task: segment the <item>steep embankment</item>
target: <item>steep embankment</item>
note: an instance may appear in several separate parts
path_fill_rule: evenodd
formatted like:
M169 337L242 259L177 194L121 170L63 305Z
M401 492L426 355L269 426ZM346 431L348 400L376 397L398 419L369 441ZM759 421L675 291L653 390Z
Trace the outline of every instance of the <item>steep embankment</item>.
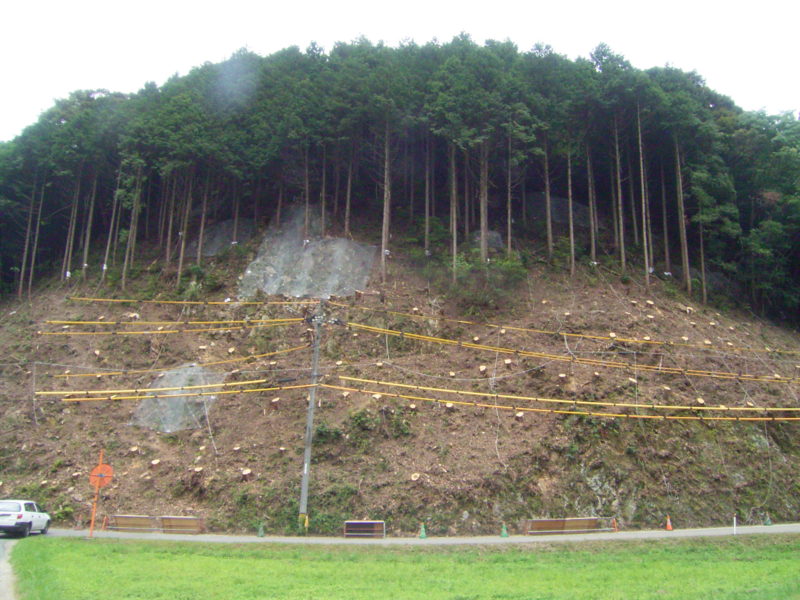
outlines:
M650 291L602 266L582 269L573 280L544 266L531 268L525 281L505 296L500 312L464 319L453 298L435 292L397 252L383 295L367 293L326 303L320 344L322 385L318 392L309 509L312 532L337 533L345 518L382 518L393 533L413 533L423 521L432 533L492 533L527 516L615 515L626 527L657 526L668 512L676 525L720 524L736 512L744 523L796 519L800 510L798 421L745 421L754 417L796 417L798 412L763 410L783 407L800 408L800 347L796 335L741 314L688 304L669 283L656 282ZM113 484L103 489L100 513L204 514L213 529L289 531L296 526L311 355L308 317L316 307L291 298L261 297L258 304L116 304L67 300L72 295L91 296L91 288L42 289L30 305L4 304L0 344L5 350L0 387L0 496L34 496L63 522L87 522L91 492L87 479L101 448L117 472ZM203 416L194 428L165 434L133 423L144 388L158 387L162 370L194 361L224 376L225 387L202 388ZM201 281L191 289L201 300L234 297L238 277L257 246L255 241L206 265L204 277L219 289L207 297ZM127 294L149 299L168 298L152 281L160 275L144 273ZM44 323L47 319L95 321L90 324ZM81 397L111 398L118 399L68 402ZM116 335L75 335L112 330ZM54 395L33 395L34 391L59 391ZM69 335L35 335L37 330ZM216 403L203 403L214 392Z

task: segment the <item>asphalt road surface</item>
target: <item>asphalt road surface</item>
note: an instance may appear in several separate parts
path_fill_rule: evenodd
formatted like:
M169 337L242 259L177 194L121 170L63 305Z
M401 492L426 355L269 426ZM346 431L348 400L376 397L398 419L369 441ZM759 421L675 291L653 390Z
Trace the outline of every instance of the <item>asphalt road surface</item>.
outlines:
M13 573L9 561L10 552L15 540L4 537L0 534L0 600L14 600L14 584Z
M124 539L163 540L218 543L269 543L323 545L382 545L387 546L420 545L481 545L526 544L585 541L616 541L672 538L733 536L733 527L721 527L717 528L632 531L582 534L546 535L529 536L513 535L508 537L492 536L458 537L430 537L423 539L416 537L391 537L376 539L325 537L287 537L273 536L259 537L252 535L221 535L203 534L199 535L94 531L94 537L100 539ZM792 533L800 533L800 523L763 526L737 527L736 535ZM64 537L88 537L88 530L51 529L49 535Z

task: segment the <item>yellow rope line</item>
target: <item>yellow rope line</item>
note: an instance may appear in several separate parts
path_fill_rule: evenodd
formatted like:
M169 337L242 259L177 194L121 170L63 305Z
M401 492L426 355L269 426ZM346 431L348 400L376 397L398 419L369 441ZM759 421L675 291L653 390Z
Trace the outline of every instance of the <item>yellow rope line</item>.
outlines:
M261 325L230 327L197 328L181 329L168 329L141 331L112 331L96 332L74 331L50 332L37 331L37 335L46 336L115 336L138 335L160 335L222 331L229 331L249 329L264 329L289 325L297 324L297 322L290 323L277 323Z
M172 367L164 367L160 369L135 369L116 371L108 371L101 373L61 373L52 376L57 378L84 377L111 377L115 375L139 375L145 373L161 373L181 368L181 365L176 365ZM198 363L194 366L201 367L210 367L218 365L224 365L237 362L243 362L280 354L285 354L312 347L307 344L304 346L297 346L283 350L277 350L274 352L266 352L263 354L253 354L236 358L231 358L224 360L216 360L212 362L202 363Z
M590 416L606 418L646 419L655 420L709 421L761 422L766 421L800 421L800 417L710 417L690 415L653 415L598 412L537 408L451 400L449 401L424 397L378 391L325 384L320 384L323 388L364 394L385 396L407 400L468 407L474 407L522 412Z
M401 399L439 404L450 404L455 406L474 407L535 413L592 416L606 418L617 418L696 421L726 421L749 422L780 421L800 421L800 417L710 417L690 415L647 415L535 408L462 401L445 401L438 399L416 396L326 384L317 384L320 388L391 397ZM285 390L308 389L316 384L300 384L292 386L276 386L264 388L239 389L210 392L197 392L189 394L157 394L146 395L73 398L69 397L62 398L63 402L109 401L136 400L151 398L167 398L203 396L212 396Z
M367 384L371 384L434 392L480 397L499 398L507 400L514 400L573 405L604 406L611 406L625 408L636 408L660 410L695 411L722 411L745 412L800 412L800 407L729 407L724 405L710 406L693 406L633 403L606 402L594 401L571 400L524 396L486 392L480 392L423 386L393 382L389 382L344 376L339 376L339 380Z
M584 365L624 369L634 369L632 364L626 362L562 356L502 347L492 346L397 331L348 322L346 326L374 333L430 342L498 353L537 358ZM642 371L678 375L704 377L733 380L778 383L800 383L800 378L773 377L725 372L709 371L637 364L635 370Z
M68 373L64 373L53 375L56 378L87 377L96 377L153 373L164 372L181 367L181 365L175 366L156 369L122 370L97 373L80 373L76 374ZM282 350L266 353L204 363L197 363L196 366L201 367L214 366L239 362L243 362L293 352L311 347L309 344Z
M301 305L318 304L319 300L281 301L237 301L233 300L229 301L187 301L153 300L121 299L79 297L70 297L69 300L74 301L104 303L129 303L152 304L185 305L255 305L259 306L266 305Z
M707 350L720 350L717 347L679 342L648 340L633 338L626 338L552 331L476 322L465 320L420 314L406 313L369 307L350 305L330 300L329 305L347 309L351 308L366 311L383 313L412 318L421 319L437 320L465 325L478 326L547 335L562 336L599 341L615 341L627 343L645 344L663 346L676 346ZM727 351L787 354L800 354L800 351L768 349L761 350L733 346L724 349Z
M99 394L104 394L109 395L127 393L143 393L159 391L179 391L220 387L226 387L265 383L267 378L253 380L211 384L201 384L189 386L164 387L156 388L141 388L98 390L42 391L36 391L34 395L41 396L54 396L59 395L64 396L78 394L90 395Z
M199 392L184 394L153 394L129 396L124 396L116 395L104 397L92 397L76 398L66 397L62 398L62 402L75 402L108 401L137 400L152 398L160 399L163 398L174 398L204 396L218 396L245 393L256 393L274 391L302 389L307 389L314 386L314 384L300 384L291 386L276 386L272 387L229 390L223 390L211 392Z
M278 323L295 323L305 320L302 318L281 318L277 319L251 319L229 320L203 321L186 320L182 321L144 321L140 320L124 321L72 321L50 320L44 321L45 324L79 326L85 325L102 326L158 325L207 325L230 324L242 324L246 325L251 324Z

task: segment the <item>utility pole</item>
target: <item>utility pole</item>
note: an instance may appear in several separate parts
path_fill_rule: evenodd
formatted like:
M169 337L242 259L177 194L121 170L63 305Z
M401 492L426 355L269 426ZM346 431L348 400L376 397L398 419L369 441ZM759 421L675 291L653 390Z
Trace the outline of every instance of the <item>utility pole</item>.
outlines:
M311 320L313 327L313 348L311 374L311 384L307 414L305 441L304 460L299 507L299 525L307 531L309 523L307 509L312 445L313 437L313 424L319 373L318 372L320 345L320 326L324 318L322 301L321 300L316 312Z

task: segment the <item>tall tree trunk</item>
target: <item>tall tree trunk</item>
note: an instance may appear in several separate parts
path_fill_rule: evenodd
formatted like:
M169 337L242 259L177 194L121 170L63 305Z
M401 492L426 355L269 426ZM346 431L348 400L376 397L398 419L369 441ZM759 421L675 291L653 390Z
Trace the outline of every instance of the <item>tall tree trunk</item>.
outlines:
M508 139L508 151L507 174L507 205L506 216L507 238L506 248L508 257L510 258L512 250L511 244L512 232L512 170L511 166L512 156L512 148L511 137L509 134Z
M284 183L281 178L279 185L278 199L276 211L275 222L277 227L281 226L282 211L284 194Z
M413 152L410 163L410 177L408 193L409 193L409 222L412 226L414 222L415 194L416 187L415 182L415 167L416 163L413 159Z
M424 202L424 252L426 257L430 255L430 223L431 201L431 159L430 137L429 133L426 137L425 168L425 173L424 177L425 181Z
M617 209L618 212L617 223L619 229L618 234L619 252L621 269L624 271L626 267L625 232L624 221L624 205L622 192L621 169L621 164L619 146L618 123L616 115L613 122L614 132L615 166L616 170L616 187Z
M464 239L469 240L470 229L472 221L470 211L471 200L470 193L471 195L469 175L470 170L468 149L463 149L463 185L464 207Z
M237 180L233 179L231 183L233 198L233 221L234 219L233 227L231 245L236 245L238 242L238 233L240 209L240 188Z
M402 173L403 178L402 185L402 189L408 198L409 190L409 144L407 140L408 132L404 130L402 146L403 148ZM409 222L408 220L409 227L413 222L413 216L411 212L409 212Z
M132 266L135 255L135 243L137 234L140 203L141 185L141 166L137 171L131 218L122 270L121 283L122 290L125 290L127 283L128 268Z
M322 165L320 197L320 208L321 234L324 238L326 231L326 202L327 188L326 190L327 182L327 147L323 144L322 148L323 154L322 161Z
M146 181L146 191L144 197L145 198L144 205L144 209L145 216L144 221L145 225L144 238L145 242L150 240L149 225L150 227L150 214L151 194L152 186L149 177Z
M88 220L88 204L85 198L82 203L83 207L79 207L79 213L82 208L83 212L76 223L76 234L79 229L80 233L78 237L77 246L73 246L72 253L72 260L76 257L80 258L81 253L84 246L86 234L86 224ZM81 226L78 228L79 223ZM84 263L78 263L81 265Z
M707 305L707 277L705 260L704 249L704 230L702 222L699 225L700 258L701 278L702 303Z
M597 222L596 194L590 146L587 141L586 149L587 171L587 185L589 205L590 235L590 259L593 264L597 262L596 246L597 230L596 226Z
M165 267L168 267L171 261L173 241L172 240L172 234L174 227L174 222L176 207L176 199L178 183L178 177L176 172L171 175L172 185L168 208L168 218L166 244Z
M552 220L551 187L549 161L549 147L548 140L545 133L544 144L544 166L545 188L545 206L546 228L547 242L548 260L552 260L553 256L554 246Z
M98 177L96 171L94 174L86 224L85 228L82 263L82 278L85 282L87 274L89 249L91 244L91 237L93 222L96 197L97 183Z
M635 198L635 190L633 170L631 162L631 152L628 147L626 154L627 169L628 177L627 176L628 188L629 210L631 215L632 225L632 229L634 236L634 245L639 247L640 241L638 215Z
M431 164L430 175L431 184L430 187L430 216L435 218L437 205L436 202L436 162L437 156L435 146L431 150L430 159Z
M309 149L307 144L304 150L304 199L305 203L304 222L304 227L303 234L304 240L309 238L310 202L310 190L309 167Z
M37 256L41 221L46 188L47 182L45 177L42 183L40 191L40 196L38 209L35 224L36 222L35 228L33 245L30 258L30 267L27 288L27 292L28 300L31 301L31 294L32 286L35 270L35 264Z
M192 172L189 176L188 186L184 204L184 212L181 227L180 237L181 237L176 285L176 289L180 289L183 265L184 261L186 242L188 235L188 228L189 218L191 211L194 176Z
M568 212L569 230L570 252L570 275L571 277L575 275L575 251L574 228L573 205L572 174L572 162L571 151L567 151L567 177L568 199Z
M135 214L134 228L133 235L128 237L131 241L131 253L129 267L132 267L135 256L136 247L137 247L140 218L142 211L142 187L143 181L142 168L138 166L137 170L134 196L136 209Z
M525 167L523 167L523 171L521 183L521 202L522 216L523 226L526 230L528 225L527 202L526 188L527 175Z
M689 295L692 293L692 286L688 250L688 245L686 231L686 218L684 202L682 173L680 149L676 136L674 140L675 164L676 182L678 206L678 220L681 249L682 265L684 285Z
M203 193L201 211L201 218L197 246L196 263L198 266L202 264L203 249L206 219L207 215L207 203L210 184L210 174L207 170Z
M354 153L355 151L353 146L351 146L351 150L348 165L345 200L345 227L344 232L346 237L350 237L351 204L352 198L352 186L354 162Z
M163 178L161 188L161 196L159 204L158 225L158 244L159 248L163 248L164 244L166 224L167 208L167 200L169 192L169 180Z
M61 281L71 278L71 269L72 255L77 219L78 208L80 201L80 193L83 163L81 163L75 184L69 220L68 230L62 263L61 276Z
M341 160L338 151L336 154L336 159L334 163L334 185L333 208L333 212L334 218L338 218L339 214L340 194L341 172Z
M253 227L254 231L258 231L259 221L259 206L261 198L261 194L263 193L263 178L259 175L256 181L256 185L254 193L252 197L253 213Z
M671 265L669 242L666 202L666 190L663 163L660 166L661 192L662 227L663 233L664 254L665 260L665 271L671 273L672 270Z
M383 215L381 245L381 271L382 283L386 284L386 260L388 253L390 220L391 214L391 170L390 147L390 129L388 120L385 125L384 140L384 174L383 197Z
M649 188L649 176L647 163L644 166L644 195L646 199L645 206L646 221L645 219L646 239L648 250L650 272L655 274L655 257L653 231L652 203Z
M25 277L33 223L33 217L35 210L37 191L37 186L38 178L34 177L33 187L30 198L29 211L26 230L22 260L19 272L18 291L18 299L22 300Z
M449 153L450 181L450 219L452 266L452 283L456 284L457 248L458 226L457 220L458 214L458 199L456 161L456 149L454 144L450 142L448 148Z
M619 232L617 202L616 185L615 166L611 163L609 177L610 189L611 209L613 232L613 247L615 254L619 254Z
M480 250L481 264L485 267L488 260L488 187L489 183L488 178L488 158L489 150L487 141L483 141L480 146Z
M119 167L116 188L113 195L112 206L112 212L103 262L101 269L101 275L100 282L103 282L107 273L109 257L116 227L116 222L118 221L120 212L119 205L119 194L118 194L121 175L121 166Z
M648 289L650 285L650 260L651 252L647 235L648 229L647 200L644 166L641 120L639 103L637 101L637 129L639 164L641 192L642 229L645 277L645 284Z

